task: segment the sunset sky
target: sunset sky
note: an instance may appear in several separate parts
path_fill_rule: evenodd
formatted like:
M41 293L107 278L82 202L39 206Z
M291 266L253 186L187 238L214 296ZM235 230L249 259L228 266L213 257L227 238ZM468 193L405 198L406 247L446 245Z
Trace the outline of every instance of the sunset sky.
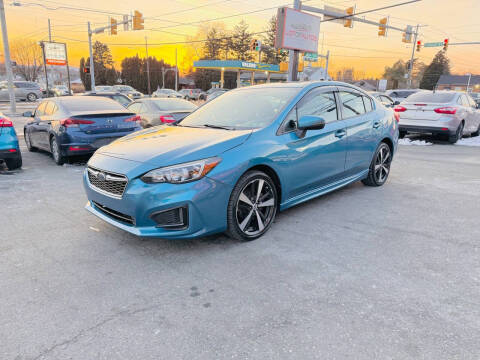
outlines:
M179 64L182 69L188 68L196 49L200 51L201 43L187 49L183 42L196 35L201 25L212 21L223 22L228 30L243 19L248 23L252 32L264 30L267 20L276 13L275 7L289 4L280 0L175 0L85 0L81 1L67 0L38 0L18 1L23 6L11 6L9 0L5 4L10 43L27 38L35 41L48 39L47 18L51 19L53 40L68 44L70 62L72 66L78 66L79 58L88 56L87 21L91 21L95 27L106 25L109 15L121 20L121 14L128 14L136 10L143 12L145 19L145 30L123 32L121 25L116 36L106 34L94 35L94 39L102 41L110 46L115 61L119 62L123 57L138 54L143 57L145 53L144 40L148 36L149 54L173 63L176 47L179 54ZM390 65L398 59L410 59L411 46L401 42L402 34L391 30L386 38L377 37L377 27L359 23L354 24L353 29L345 28L340 24L322 22L319 49L331 52L330 74L343 67L353 67L358 71L364 72L366 77L380 77L386 65ZM448 37L451 42L480 41L480 0L424 0L420 2L365 15L367 19L378 20L386 15L390 15L390 24L403 28L407 25L423 24L420 39L424 42L442 41ZM480 73L480 45L450 46L448 52L455 73ZM307 5L322 7L326 4L341 8L355 5L358 12L398 3L403 0L386 0L328 1L312 0L303 2ZM428 64L440 48L422 49L418 57ZM97 10L105 13L67 9L54 9L60 6ZM40 3L52 9L33 5ZM265 10L248 14L244 13L265 9Z

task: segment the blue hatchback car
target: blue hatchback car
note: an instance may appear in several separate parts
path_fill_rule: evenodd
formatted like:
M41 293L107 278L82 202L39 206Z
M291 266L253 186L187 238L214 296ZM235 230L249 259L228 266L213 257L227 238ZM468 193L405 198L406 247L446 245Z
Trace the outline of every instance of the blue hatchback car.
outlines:
M344 83L334 82L268 84L232 90L196 110L176 126L158 126L131 134L97 150L88 163L84 176L84 184L88 198L86 209L109 223L135 235L173 239L198 237L214 233L225 232L233 238L246 241L258 238L271 227L277 212L359 180L370 186L381 186L386 182L398 139L398 124L393 111L386 108L362 90Z
M19 146L19 142L12 121L1 113L0 114L0 160L3 160L9 170L19 169L22 165L22 158Z

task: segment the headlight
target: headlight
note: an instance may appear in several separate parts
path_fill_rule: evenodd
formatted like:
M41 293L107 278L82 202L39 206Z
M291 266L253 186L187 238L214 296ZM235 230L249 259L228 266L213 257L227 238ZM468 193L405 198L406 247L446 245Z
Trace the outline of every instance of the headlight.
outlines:
M202 178L214 168L222 159L216 157L205 159L176 165L160 168L150 171L141 177L142 180L147 183L170 183L179 184L194 181Z

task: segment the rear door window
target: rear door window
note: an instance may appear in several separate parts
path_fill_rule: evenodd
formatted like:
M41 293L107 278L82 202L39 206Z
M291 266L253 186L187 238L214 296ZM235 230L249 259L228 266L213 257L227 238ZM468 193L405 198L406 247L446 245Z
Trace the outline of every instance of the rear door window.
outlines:
M35 111L35 116L43 116L45 113L45 109L48 102L46 100L39 105Z
M362 95L358 93L343 91L338 92L340 96L340 100L342 104L342 113L344 119L352 117L361 115L365 113L365 108Z
M48 101L45 110L45 115L49 116L53 114L54 112L55 107L55 103L50 101Z

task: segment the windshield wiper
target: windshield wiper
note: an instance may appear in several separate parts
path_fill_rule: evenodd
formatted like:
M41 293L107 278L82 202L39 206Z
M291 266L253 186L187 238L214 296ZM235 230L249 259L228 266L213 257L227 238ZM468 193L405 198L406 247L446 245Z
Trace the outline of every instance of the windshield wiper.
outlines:
M233 130L233 128L231 127L222 126L218 125L207 124L203 124L203 127L218 129L229 130Z

